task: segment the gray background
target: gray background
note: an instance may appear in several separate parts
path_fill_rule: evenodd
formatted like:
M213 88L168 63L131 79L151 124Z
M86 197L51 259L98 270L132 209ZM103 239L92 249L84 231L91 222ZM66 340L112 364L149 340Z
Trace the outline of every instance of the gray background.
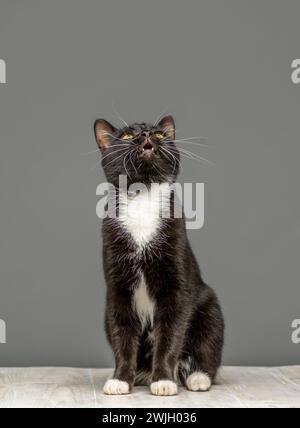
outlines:
M183 161L182 181L205 183L205 227L190 233L192 244L207 281L215 287L221 299L227 322L227 335L224 362L228 364L266 365L299 363L300 347L291 342L291 321L300 316L299 257L300 224L299 179L299 109L300 87L291 83L291 61L299 56L299 1L183 0L32 1L1 0L0 27L0 57L7 61L7 84L0 86L0 317L7 323L7 344L0 345L0 366L50 365L112 366L112 358L103 332L103 315L105 288L102 275L100 222L96 215L96 187L104 178L99 168L95 167L99 159L93 135L92 124L96 117L105 117L115 122L114 108L128 120L153 120L164 110L175 115L180 137L205 136L211 148L187 147L214 162L214 167L187 160Z

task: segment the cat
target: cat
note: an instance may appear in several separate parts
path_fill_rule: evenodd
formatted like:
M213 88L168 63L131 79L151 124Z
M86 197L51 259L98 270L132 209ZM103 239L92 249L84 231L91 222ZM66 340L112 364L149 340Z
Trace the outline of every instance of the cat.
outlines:
M224 320L218 300L213 290L204 283L195 257L188 241L184 216L178 218L170 208L170 218L163 218L161 206L172 205L176 197L169 187L176 179L179 172L180 154L175 143L175 126L173 116L165 116L157 124L137 123L118 129L102 118L95 121L94 128L96 141L102 154L102 165L108 182L116 189L117 201L117 216L103 218L103 261L107 292L105 318L105 327L107 338L115 357L115 370L112 379L108 379L104 386L104 394L129 394L134 385L148 384L153 395L177 395L179 382L191 391L209 391L221 363L224 335ZM146 189L132 194L128 191L134 183L142 183ZM127 176L127 187L122 190L119 186L119 175ZM129 215L130 210L136 215Z

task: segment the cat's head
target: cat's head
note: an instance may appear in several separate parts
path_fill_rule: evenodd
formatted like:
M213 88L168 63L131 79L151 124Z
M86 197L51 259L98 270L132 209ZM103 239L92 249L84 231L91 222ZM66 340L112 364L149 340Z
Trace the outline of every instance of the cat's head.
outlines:
M102 154L102 165L108 181L117 186L120 175L126 175L129 184L138 182L146 184L168 182L174 182L177 176L179 168L179 153L174 142L175 138L175 126L173 118L169 115L160 120L157 124L137 123L118 129L102 118L95 121L94 128L96 141Z

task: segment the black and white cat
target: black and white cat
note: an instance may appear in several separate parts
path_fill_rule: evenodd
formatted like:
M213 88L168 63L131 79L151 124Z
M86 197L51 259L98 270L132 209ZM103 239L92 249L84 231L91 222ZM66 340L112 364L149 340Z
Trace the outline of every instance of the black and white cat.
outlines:
M102 154L102 163L108 182L115 186L117 198L117 216L103 219L103 258L107 292L105 323L107 336L115 357L115 369L113 377L105 383L104 390L105 394L128 394L135 384L149 384L151 393L157 395L176 395L178 380L191 391L208 391L221 363L224 331L223 316L216 296L212 289L203 282L197 262L188 241L184 218L177 218L172 210L175 196L169 185L176 181L179 167L179 152L175 144L175 128L172 116L166 116L156 125L141 123L117 129L103 119L97 120L94 125L95 137ZM127 192L133 183L144 183L145 191ZM128 188L122 190L119 186L119 175L126 175ZM162 207L170 205L170 218L162 217Z

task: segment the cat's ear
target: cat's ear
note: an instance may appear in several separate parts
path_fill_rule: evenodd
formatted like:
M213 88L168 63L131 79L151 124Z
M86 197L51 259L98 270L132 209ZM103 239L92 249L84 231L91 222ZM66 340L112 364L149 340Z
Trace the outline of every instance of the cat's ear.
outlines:
M164 129L163 130L169 140L174 140L175 138L175 124L174 120L172 116L169 115L164 117L159 121L158 126L159 126Z
M97 119L94 124L94 128L95 138L98 145L101 150L105 150L110 144L115 132L116 132L116 128L104 119Z

